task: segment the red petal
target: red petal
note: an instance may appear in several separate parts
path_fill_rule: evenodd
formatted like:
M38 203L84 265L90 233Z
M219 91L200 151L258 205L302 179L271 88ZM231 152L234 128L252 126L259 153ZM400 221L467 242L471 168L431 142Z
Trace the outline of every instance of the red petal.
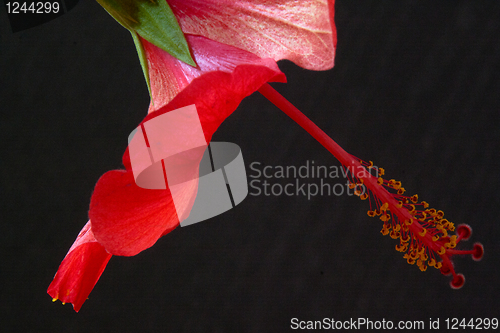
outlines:
M72 303L75 310L78 312L92 290L105 268L112 255L107 252L95 239L89 221L82 230L61 264L54 278L47 291L54 299L59 299L64 303Z
M210 39L248 51L257 55L262 58L271 58L277 61L281 59L287 59L306 69L321 70L330 69L333 65L336 41L336 33L334 23L334 0L323 1L315 0L284 0L280 1L260 0L167 0L177 18L184 33L204 36Z
M173 230L179 223L170 191L166 190L156 190L144 189L137 186L131 171L114 170L106 173L99 179L91 199L89 215L92 221L93 230L98 241L113 255L132 256L153 245L165 232ZM185 188L186 193L185 209L191 209L193 203L191 199L196 195L197 187L192 188Z
M252 53L199 36L186 35L187 40L191 48L193 56L198 66L199 67L193 67L175 58L166 52L145 40L142 41L148 60L151 89L153 100L150 106L149 112L156 111L168 103L194 79L206 73L213 71L220 71L231 73L238 65L247 64L266 66L279 73L279 69L275 61L271 59L262 59Z
M131 169L127 150L124 156L124 164L128 171L111 171L102 176L97 184L92 197L89 214L96 239L112 254L129 256L134 255L153 245L159 237L176 227L179 222L169 190L149 190L140 188L135 184ZM211 72L193 80L191 84L183 90L167 105L154 113L148 115L142 123L161 114L192 104L196 105L206 141L210 142L212 136L220 125L237 107L243 98L251 94L268 81L284 80L284 75L279 71L273 70L266 66L246 65L240 65L231 73L219 72ZM186 188L185 193L184 209L190 210L196 194L197 188Z
M199 118L205 135L206 141L210 142L212 136L225 119L236 109L242 99L250 95L261 87L264 83L271 82L285 82L285 76L281 71L272 69L264 66L250 65L241 65L236 67L232 73L227 73L219 71L207 73L195 80L172 100L169 104L152 114L150 114L142 121L145 122L156 116L179 108L188 105L195 104L198 111Z

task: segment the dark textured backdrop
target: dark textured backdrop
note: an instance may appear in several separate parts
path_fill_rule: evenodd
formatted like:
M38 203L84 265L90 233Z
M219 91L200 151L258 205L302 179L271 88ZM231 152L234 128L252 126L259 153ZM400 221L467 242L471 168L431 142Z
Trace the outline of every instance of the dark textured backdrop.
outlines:
M368 317L372 320L425 320L452 317L499 317L499 180L500 4L496 1L338 1L336 5L338 48L335 68L327 72L309 72L287 62L279 63L290 83L274 86L352 154L386 168L388 177L402 180L406 189L440 209L455 223L469 223L475 231L470 242L481 241L487 250L483 262L475 263L469 257L455 259L456 269L466 275L466 285L459 291L448 288L449 279L432 268L424 273L409 265L394 248L395 240L380 235L381 221L367 217L367 203L351 197L282 197L250 196L238 207L209 221L174 231L148 250L132 258L114 257L78 315L70 305L53 304L45 291L64 256L87 219L88 202L96 181L105 171L120 167L128 135L145 116L149 99L131 37L94 1L83 1L70 12L42 26L12 34L3 7L0 11L0 84L1 208L0 251L1 257L0 318L1 332L247 332L281 332L289 330L291 317L308 320ZM254 94L224 123L213 139L240 144L247 166L255 160L267 165L301 165L313 159L317 165L339 165L333 157L306 133L261 96Z

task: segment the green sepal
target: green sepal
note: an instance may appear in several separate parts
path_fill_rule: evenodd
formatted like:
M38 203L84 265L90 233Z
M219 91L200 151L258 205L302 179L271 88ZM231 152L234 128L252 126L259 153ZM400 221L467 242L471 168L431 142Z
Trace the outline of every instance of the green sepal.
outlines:
M150 83L150 79L149 74L147 58L145 52L144 48L137 33L135 31L131 30L130 30L139 58L140 62L144 75L147 84L148 90L151 100L152 101L153 101Z
M197 66L191 55L188 44L176 18L166 0L97 0L98 3L116 20L123 26L132 32L136 46L139 52L138 44L140 44L137 34L148 41L167 52L176 58L192 66ZM144 71L143 55L139 54ZM142 44L139 48L143 51Z

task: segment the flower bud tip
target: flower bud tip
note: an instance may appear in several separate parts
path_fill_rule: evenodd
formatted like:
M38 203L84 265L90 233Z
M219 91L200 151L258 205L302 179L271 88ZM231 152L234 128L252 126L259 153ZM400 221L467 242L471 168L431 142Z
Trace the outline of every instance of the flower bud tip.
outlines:
M456 274L453 279L450 283L451 288L455 289L459 289L463 286L465 282L465 278L463 274Z
M468 240L470 237L472 233L472 230L470 226L466 224L461 224L457 226L457 233L461 240Z
M473 251L472 257L474 261L480 261L482 258L484 254L484 248L482 244L480 243L475 243L473 247Z

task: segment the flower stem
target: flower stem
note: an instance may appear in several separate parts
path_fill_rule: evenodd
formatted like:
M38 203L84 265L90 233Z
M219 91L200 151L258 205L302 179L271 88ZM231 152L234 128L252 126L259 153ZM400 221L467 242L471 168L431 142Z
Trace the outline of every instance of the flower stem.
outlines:
M352 170L357 169L362 167L361 163L354 157L348 153L342 148L322 130L308 118L299 110L268 84L266 82L258 91L299 125L304 129L315 139L322 145L336 158L340 161L342 165ZM396 205L397 203L390 193L386 191L381 187L377 185L377 179L369 174L365 174L367 178L363 179L370 190L374 191L383 202L387 202L391 207Z
M342 148L322 130L299 110L266 82L258 91L305 130L322 145L336 158L340 161L343 166L353 170L363 167L360 162ZM370 190L374 191L383 202L387 202L390 206L394 206L398 203L394 199L391 194L386 191L381 187L377 185L377 179L369 174L365 174L367 178L363 179Z
M359 163L349 154L343 149L321 129L292 104L267 83L266 82L258 91L293 120L310 134L314 138L329 151L345 166L357 166Z
M363 167L358 159L349 154L342 148L322 130L308 118L299 110L266 82L258 91L305 130L322 145L347 168L353 170L358 169ZM361 178L369 190L383 203L387 203L389 208L402 222L413 219L413 216L405 209L398 208L398 202L391 193L390 193L382 186L377 183L377 178L366 172ZM427 234L422 235L418 235L424 228L420 223L416 222L410 225L409 228L416 237L436 252L441 249L436 243L431 241L431 235ZM443 257L446 262L449 258Z

